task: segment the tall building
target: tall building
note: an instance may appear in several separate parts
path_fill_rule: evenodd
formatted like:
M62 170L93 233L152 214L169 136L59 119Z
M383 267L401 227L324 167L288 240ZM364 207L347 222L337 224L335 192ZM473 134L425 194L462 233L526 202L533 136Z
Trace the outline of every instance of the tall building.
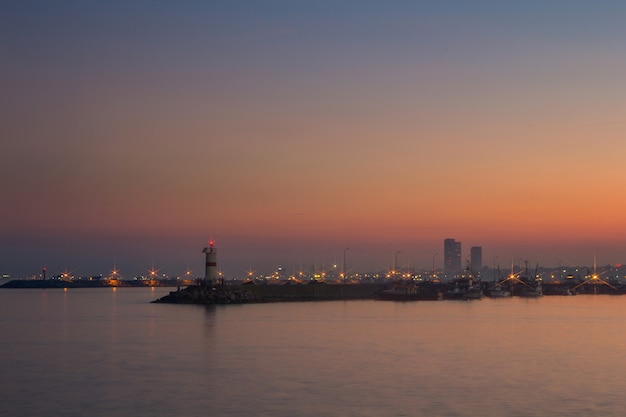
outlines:
M456 272L462 270L461 259L461 242L456 242L455 239L448 238L444 240L444 268L445 272Z
M482 268L483 265L482 260L482 247L478 246L473 246L475 247L471 247L470 251L471 261L471 266L472 270L476 273L479 273Z

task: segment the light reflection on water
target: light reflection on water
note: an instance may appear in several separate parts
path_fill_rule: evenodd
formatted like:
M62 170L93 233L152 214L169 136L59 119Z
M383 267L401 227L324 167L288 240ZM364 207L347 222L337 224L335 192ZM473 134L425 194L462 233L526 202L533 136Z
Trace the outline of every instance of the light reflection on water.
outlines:
M622 391L626 384L625 342L622 333L626 326L626 297L591 296L496 299L471 302L425 302L403 303L368 301L287 303L207 307L201 306L149 304L151 300L166 294L170 289L121 288L114 291L110 289L30 290L0 290L0 332L2 339L0 346L0 414L4 416L110 416L207 416L622 416L626 403Z

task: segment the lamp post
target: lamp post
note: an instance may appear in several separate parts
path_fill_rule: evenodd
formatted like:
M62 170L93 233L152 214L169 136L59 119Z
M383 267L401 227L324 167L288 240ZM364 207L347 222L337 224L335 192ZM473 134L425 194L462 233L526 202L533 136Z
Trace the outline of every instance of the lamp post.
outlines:
M498 258L496 255L493 259L493 269L494 285L497 282L496 277L496 261Z
M346 247L344 250L343 255L343 274L342 272L344 283L346 283L347 278L346 259L346 254L350 247Z
M438 254L439 253L435 253L434 255L433 253L432 262L432 274L434 277L435 273L435 258Z
M398 273L397 268L397 260L398 256L401 252L402 251L398 251L395 253L394 260L394 265L393 269L394 275L395 277Z

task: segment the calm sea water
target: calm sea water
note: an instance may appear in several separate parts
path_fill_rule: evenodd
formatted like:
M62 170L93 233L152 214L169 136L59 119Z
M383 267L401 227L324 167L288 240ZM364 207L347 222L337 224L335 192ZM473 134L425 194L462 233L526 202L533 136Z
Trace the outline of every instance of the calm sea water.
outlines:
M626 297L598 296L549 297L533 300L519 298L465 302L456 301L424 302L345 301L222 306L215 307L149 304L171 289L123 289L17 290L0 289L0 416L373 416L623 416L626 411Z

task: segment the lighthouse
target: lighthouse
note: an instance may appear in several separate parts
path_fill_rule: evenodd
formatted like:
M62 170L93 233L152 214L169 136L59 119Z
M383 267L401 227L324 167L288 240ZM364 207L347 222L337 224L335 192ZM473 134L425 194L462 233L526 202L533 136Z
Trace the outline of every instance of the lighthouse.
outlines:
M211 240L208 247L205 247L202 252L206 255L204 283L210 286L217 284L217 279L218 275L217 270L217 253L214 246L214 242Z

